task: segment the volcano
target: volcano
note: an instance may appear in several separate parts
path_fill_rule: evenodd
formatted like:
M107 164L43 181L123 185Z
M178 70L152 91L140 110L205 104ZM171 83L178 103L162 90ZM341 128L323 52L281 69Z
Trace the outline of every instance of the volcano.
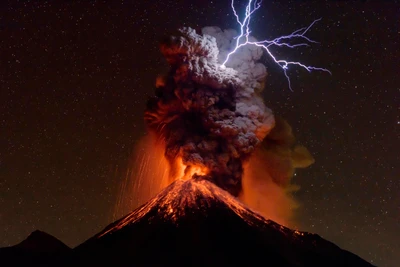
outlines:
M256 265L273 266L372 266L367 262L355 255L314 234L292 230L264 218L248 208L227 192L204 179L191 179L187 181L177 180L148 202L124 217L108 226L102 231L74 249L72 253L66 260L66 266L76 265L105 266L250 266Z

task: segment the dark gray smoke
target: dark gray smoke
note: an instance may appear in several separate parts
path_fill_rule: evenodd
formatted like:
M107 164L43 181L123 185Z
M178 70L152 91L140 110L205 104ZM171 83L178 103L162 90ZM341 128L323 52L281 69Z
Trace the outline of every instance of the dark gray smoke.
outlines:
M157 80L155 95L148 102L145 116L145 120L149 128L161 140L165 143L165 155L173 170L180 158L186 167L185 172L190 173L195 166L206 170L206 174L202 175L237 197L242 189L243 165L249 158L252 153L274 126L274 117L270 109L266 107L258 94L261 90L263 81L266 76L266 67L256 61L261 58L262 52L261 48L254 46L246 46L241 48L223 68L221 64L232 47L234 31L223 31L215 27L203 28L202 36L190 28L183 28L179 30L177 35L171 37L161 43L161 50L170 66L170 72Z

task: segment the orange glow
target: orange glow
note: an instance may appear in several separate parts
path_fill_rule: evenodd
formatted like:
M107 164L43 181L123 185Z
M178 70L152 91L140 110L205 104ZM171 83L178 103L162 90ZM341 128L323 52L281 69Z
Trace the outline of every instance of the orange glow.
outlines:
M298 206L290 191L290 187L282 187L276 184L272 179L271 173L275 172L273 164L268 164L269 160L263 152L257 149L244 167L244 173L242 181L242 192L238 198L251 208L263 215L266 219L270 219L282 225L289 226L293 226L293 212Z
M182 158L178 157L173 163L168 162L164 155L165 151L165 146L163 142L155 140L154 136L148 135L143 138L137 145L121 186L116 205L113 219L117 219L135 209L148 201L166 187L176 180L189 180L194 174L201 175L206 175L209 173L206 167L200 166L188 166L184 164ZM270 161L261 151L256 151L244 167L244 173L242 181L242 191L238 199L265 217L285 226L292 226L293 210L298 206L292 195L288 187L281 187L274 182L271 175L276 172L275 168L273 164L265 164ZM172 207L169 211L173 214L175 210Z
M123 180L119 189L117 200L113 215L114 220L130 212L134 209L145 203L166 187L176 180L180 179L187 180L191 178L194 174L201 175L206 175L208 172L205 167L197 166L188 166L184 165L181 157L178 157L175 161L170 164L164 155L165 151L165 144L160 140L156 140L156 137L152 135L147 135L140 140L134 150L126 172L122 174ZM117 173L116 169L116 175L122 175Z
M118 174L123 176L123 180L119 189L117 202L114 210L113 219L117 219L143 204L167 186L174 180L170 178L170 169L169 164L164 155L164 145L161 141L157 141L151 134L140 139L133 152L125 174Z
M206 167L198 166L193 166L195 165L188 166L184 164L182 158L178 157L176 161L176 163L178 167L177 175L174 180L181 179L183 180L187 180L193 177L193 175L197 174L198 175L207 175L208 171Z

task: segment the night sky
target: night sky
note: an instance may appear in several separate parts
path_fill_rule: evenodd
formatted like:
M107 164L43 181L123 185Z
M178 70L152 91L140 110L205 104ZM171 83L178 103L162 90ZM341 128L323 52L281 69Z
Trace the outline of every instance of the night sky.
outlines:
M75 246L92 236L111 222L120 183L135 143L145 132L143 114L147 97L153 94L156 76L167 68L158 47L159 41L183 25L199 29L207 25L239 29L230 8L230 0L137 0L115 1L13 1L8 5L1 1L0 9L0 247L16 244L36 229L46 231L71 246ZM276 51L279 56L303 61L307 64L329 68L332 74L291 70L293 93L289 90L283 72L265 56L264 62L268 68L269 75L263 95L267 106L291 123L298 142L308 147L316 161L311 167L297 172L294 182L302 188L295 194L301 204L297 219L299 229L314 232L380 266L395 266L400 260L400 141L400 64L400 4L390 1L265 1L255 15L251 33L259 39L278 37L310 24L314 19L322 18L307 35L321 43L305 49ZM246 5L245 1L238 1L238 7Z

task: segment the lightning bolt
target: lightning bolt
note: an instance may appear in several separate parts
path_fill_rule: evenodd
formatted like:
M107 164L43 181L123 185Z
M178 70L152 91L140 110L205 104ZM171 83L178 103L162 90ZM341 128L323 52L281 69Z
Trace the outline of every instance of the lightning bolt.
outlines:
M305 35L315 23L321 20L321 19L314 20L308 27L304 27L296 30L290 34L278 37L272 40L254 41L249 40L250 32L250 23L252 14L259 9L261 5L262 0L249 0L248 4L245 11L245 17L241 21L234 6L234 0L232 0L231 7L238 23L240 26L240 35L236 37L236 42L235 47L227 56L221 67L225 68L227 63L232 55L240 48L247 45L254 45L263 48L274 61L277 64L281 67L288 82L289 89L292 91L291 82L290 78L287 72L289 68L289 66L294 65L298 66L310 72L314 70L331 73L328 69L306 65L302 63L294 61L288 61L276 58L269 49L272 46L294 48L304 46L309 46L309 43L318 43ZM301 43L292 44L287 41L295 39L304 41Z

